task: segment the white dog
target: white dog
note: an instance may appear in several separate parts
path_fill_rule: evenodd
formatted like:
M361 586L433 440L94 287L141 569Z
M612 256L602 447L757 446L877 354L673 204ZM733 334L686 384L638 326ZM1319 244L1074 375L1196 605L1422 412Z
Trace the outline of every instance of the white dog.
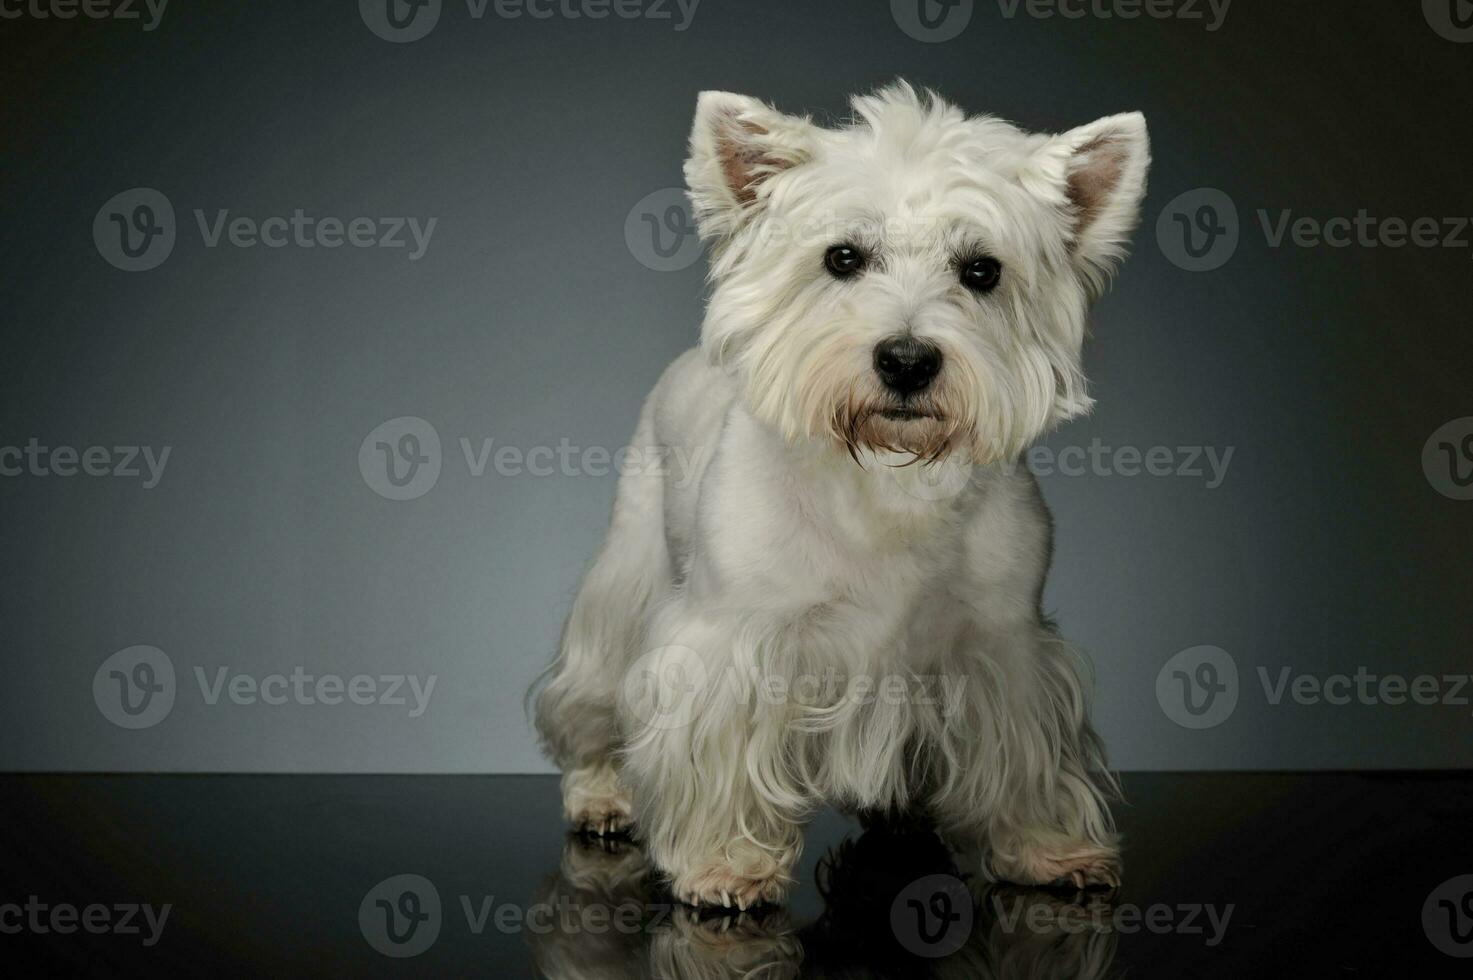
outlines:
M701 95L685 171L700 233L711 253L713 289L698 348L672 363L645 404L631 448L696 461L683 479L633 467L622 479L607 541L582 586L535 709L539 734L561 770L568 820L600 833L636 828L681 901L744 907L783 900L808 818L816 807L923 812L984 876L1021 883L1117 884L1120 864L1107 802L1115 788L1089 720L1080 660L1040 612L1052 525L1034 478L1018 461L1027 445L1091 405L1080 363L1088 307L1106 283L1138 218L1148 163L1147 127L1139 114L1115 115L1057 136L1029 134L993 117L974 117L902 83L854 100L855 122L832 130L736 94Z

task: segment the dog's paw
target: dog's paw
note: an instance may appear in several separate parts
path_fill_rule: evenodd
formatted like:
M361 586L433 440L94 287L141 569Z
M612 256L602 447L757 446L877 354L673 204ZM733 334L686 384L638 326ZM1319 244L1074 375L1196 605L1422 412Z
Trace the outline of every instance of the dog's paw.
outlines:
M661 977L722 978L762 978L766 980L797 980L803 959L803 948L785 914L780 909L758 913L677 907L669 918L667 927L656 929L651 941L649 963L655 967L653 975Z
M671 912L670 921L674 929L684 938L709 948L728 949L785 935L792 931L785 912L781 908L765 906L745 911L704 906L676 905Z
M785 900L790 879L780 873L758 876L740 873L724 865L710 865L675 877L671 883L671 892L679 901L692 906L714 906L747 910L764 905L779 905Z
M575 770L564 777L564 798L565 816L572 827L581 832L603 837L629 834L632 828L632 801L628 793L624 791L611 767L601 766L594 768Z
M1080 889L1093 888L1118 889L1121 882L1121 864L1118 851L1112 847L1084 841L1051 840L1019 843L994 851L991 868L999 880L1025 885L1039 885Z

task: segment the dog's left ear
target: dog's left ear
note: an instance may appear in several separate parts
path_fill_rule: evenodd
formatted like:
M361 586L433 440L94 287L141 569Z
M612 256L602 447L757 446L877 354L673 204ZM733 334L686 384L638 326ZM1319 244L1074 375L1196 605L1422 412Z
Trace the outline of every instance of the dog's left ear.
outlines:
M1035 159L1056 200L1061 199L1072 226L1071 245L1077 268L1094 287L1102 286L1125 253L1132 233L1138 223L1150 158L1145 116L1137 112L1106 117L1050 139L1039 151Z
M813 153L817 128L806 118L786 115L753 98L724 92L707 91L699 96L685 173L701 238L721 240L736 232L759 207L764 183L772 176L809 160Z

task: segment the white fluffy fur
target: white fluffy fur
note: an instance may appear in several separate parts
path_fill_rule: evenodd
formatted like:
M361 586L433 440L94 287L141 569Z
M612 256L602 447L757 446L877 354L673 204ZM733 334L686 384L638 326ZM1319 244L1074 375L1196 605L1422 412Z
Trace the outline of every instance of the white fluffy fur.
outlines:
M645 404L632 445L672 447L698 463L695 480L632 472L622 479L607 542L583 584L536 708L541 739L562 770L569 820L604 831L633 822L682 900L735 904L780 900L800 849L805 818L824 802L854 809L923 809L955 845L978 854L977 871L1017 882L1115 882L1120 864L1106 801L1113 786L1089 720L1080 660L1043 617L1039 603L1050 554L1050 516L1018 454L1053 426L1090 408L1080 361L1088 308L1120 258L1139 213L1149 155L1141 116L1115 115L1059 136L1031 135L995 118L973 117L901 83L855 101L853 124L830 130L741 96L710 92L700 97L686 172L699 227L711 250L713 289L699 347L670 366ZM943 675L962 693L951 714L923 699L761 698L757 684L837 671L847 676ZM934 417L900 421L879 414L893 403L871 366L877 342L906 332L942 350L942 370L921 400ZM685 724L654 723L626 675L638 670L682 670L697 680ZM1002 262L1001 285L982 296L961 286L957 263L982 253ZM859 277L838 281L824 269L825 251L837 243L859 244L872 258Z

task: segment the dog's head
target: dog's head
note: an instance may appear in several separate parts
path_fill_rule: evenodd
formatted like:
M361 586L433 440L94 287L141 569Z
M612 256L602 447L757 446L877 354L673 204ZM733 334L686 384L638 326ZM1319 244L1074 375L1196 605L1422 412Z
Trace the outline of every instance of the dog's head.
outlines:
M1012 460L1038 436L1091 406L1080 362L1088 306L1107 282L1138 219L1149 159L1145 120L1138 113L1112 116L1057 136L1030 134L996 118L974 117L902 83L852 101L857 120L842 129L827 129L744 96L708 91L699 99L686 174L700 233L711 249L714 288L701 338L710 359L736 373L751 411L793 439L832 437L851 451L897 452L925 460L961 452L978 462Z

